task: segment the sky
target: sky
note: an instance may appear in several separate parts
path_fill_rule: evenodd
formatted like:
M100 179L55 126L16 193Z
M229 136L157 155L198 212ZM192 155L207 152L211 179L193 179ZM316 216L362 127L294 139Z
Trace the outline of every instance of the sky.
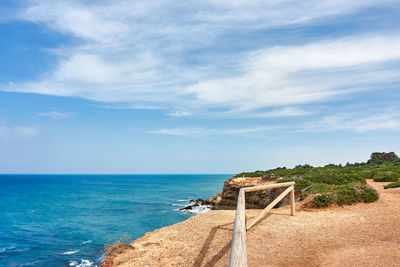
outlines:
M318 167L330 163L363 162L375 151L394 151L400 154L400 16L399 0L305 1L279 0L148 1L28 0L2 0L0 4L0 173L236 173L309 163Z

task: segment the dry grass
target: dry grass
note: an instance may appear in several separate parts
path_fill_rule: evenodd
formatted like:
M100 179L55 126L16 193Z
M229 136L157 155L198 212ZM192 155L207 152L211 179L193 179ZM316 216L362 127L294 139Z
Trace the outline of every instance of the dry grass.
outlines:
M128 249L132 249L132 246L130 245L132 242L132 240L128 233L125 233L123 237L117 240L117 241L113 243L109 243L104 245L104 253L106 257L110 256L113 257L117 256L117 255L122 253Z

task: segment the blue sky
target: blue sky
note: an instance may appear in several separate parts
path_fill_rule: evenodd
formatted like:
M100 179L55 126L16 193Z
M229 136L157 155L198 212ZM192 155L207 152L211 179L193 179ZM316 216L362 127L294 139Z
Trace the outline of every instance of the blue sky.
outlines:
M400 5L398 1L341 0L325 1L256 0L172 1L78 1L78 0L0 1L0 173L231 173L307 163L315 165L365 161L373 151L400 151L399 133L400 129L400 21Z

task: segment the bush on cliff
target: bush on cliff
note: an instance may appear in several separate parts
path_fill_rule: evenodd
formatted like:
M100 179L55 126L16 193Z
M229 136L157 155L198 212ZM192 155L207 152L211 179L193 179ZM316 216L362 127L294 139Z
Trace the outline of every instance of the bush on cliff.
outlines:
M331 205L335 202L333 196L330 194L325 193L325 194L318 195L313 198L311 202L312 206L317 208L326 207L330 206Z
M371 202L376 201L379 197L378 193L373 189L367 185L365 179L374 179L374 181L388 181L395 182L393 186L399 186L397 182L400 177L400 160L395 153L376 152L371 155L371 159L366 163L347 163L345 166L332 164L325 165L324 167L313 167L307 164L303 165L299 165L292 169L286 168L278 168L265 171L250 172L238 174L236 177L242 176L251 177L280 177L279 182L283 182L296 181L295 190L301 192L300 199L302 200L309 196L315 195L311 202L311 206L316 207L321 207L328 206L333 204L344 205L360 202Z
M391 183L385 186L384 185L384 189L387 189L400 187L400 179L399 181Z
M276 181L279 183L290 182L295 181L295 190L297 191L301 191L306 188L310 186L312 183L307 180L303 179L294 179L286 178Z
M400 177L398 174L395 174L391 172L386 172L384 173L378 173L374 175L373 180L376 182L393 182L397 181Z
M317 208L326 207L334 204L343 205L349 205L360 202L364 202L369 203L378 200L379 196L377 191L366 185L357 184L359 185L351 184L346 185L332 186L328 191L326 187L319 187L323 193L314 191L315 196L311 199L311 206Z
M365 190L360 191L359 193L361 197L365 203L369 203L377 201L379 198L379 194L374 189L370 187L367 187L363 189Z

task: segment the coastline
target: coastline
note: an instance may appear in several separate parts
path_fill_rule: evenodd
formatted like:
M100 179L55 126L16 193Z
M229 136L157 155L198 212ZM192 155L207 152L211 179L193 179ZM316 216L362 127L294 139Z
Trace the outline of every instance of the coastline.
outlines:
M223 183L230 175L164 175L0 175L0 200L5 206L0 212L1 216L0 238L3 242L0 246L0 266L38 265L43 266L93 266L100 265L103 259L104 244L113 243L127 233L132 241L149 231L186 220L192 214L185 214L177 211L180 206L174 206L182 202L177 200L186 200L215 194L220 191Z
M380 193L380 199L373 203L361 203L344 207L336 206L316 211L300 210L295 217L290 216L289 207L283 207L275 210L247 233L248 239L248 252L249 266L260 266L266 263L273 266L292 265L322 266L381 265L392 266L400 261L400 232L396 230L400 228L400 215L396 208L400 199L400 188L384 190L383 186L387 183L376 183L368 179L368 183ZM227 266L229 259L229 254L235 210L217 210L194 216L182 222L146 233L144 236L114 251L106 257L101 266L105 267L118 266ZM260 210L249 210L245 212L249 218L255 216Z

